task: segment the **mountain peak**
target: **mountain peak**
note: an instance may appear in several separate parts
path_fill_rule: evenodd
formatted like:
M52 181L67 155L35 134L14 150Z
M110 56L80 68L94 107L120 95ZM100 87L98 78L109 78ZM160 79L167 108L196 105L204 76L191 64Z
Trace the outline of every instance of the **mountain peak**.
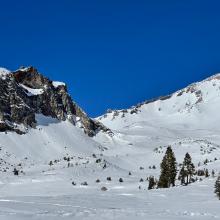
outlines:
M40 73L35 67L29 66L31 67L23 67L13 72L11 72L3 68L0 69L0 75L2 76L0 79L0 117L1 121L0 126L0 131L12 130L22 134L29 127L35 128L36 124L35 114L40 114L61 120L68 120L74 125L78 126L84 130L89 136L93 136L100 130L110 131L99 122L97 122L89 118L81 108L72 100L67 91L67 88L65 84L57 81L52 81Z

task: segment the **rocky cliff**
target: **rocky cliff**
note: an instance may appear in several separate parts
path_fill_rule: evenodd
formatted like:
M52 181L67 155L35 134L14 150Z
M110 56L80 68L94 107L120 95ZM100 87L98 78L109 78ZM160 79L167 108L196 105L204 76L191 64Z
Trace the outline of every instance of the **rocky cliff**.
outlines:
M67 87L64 83L52 81L41 74L33 67L28 67L26 68L21 68L13 72L8 71L4 69L0 69L0 132L5 131L12 130L18 133L22 133L29 127L35 128L36 124L35 114L41 114L62 120L68 120L75 125L77 124L84 129L85 133L90 136L94 136L100 130L111 133L111 131L100 123L88 117L84 111L73 101L67 91Z

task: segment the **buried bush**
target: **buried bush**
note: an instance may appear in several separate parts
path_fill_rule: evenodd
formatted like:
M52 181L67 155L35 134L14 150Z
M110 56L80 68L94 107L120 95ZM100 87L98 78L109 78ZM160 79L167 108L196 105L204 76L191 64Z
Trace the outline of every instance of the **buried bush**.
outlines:
M100 157L99 159L96 160L96 163L100 163L101 161Z
M101 189L101 191L107 191L108 190L107 187L103 186Z
M209 173L208 169L205 169L205 176L206 178L209 177Z
M81 185L86 186L89 184L85 181L86 182L82 182Z
M152 175L151 177L150 175L149 180L148 190L155 188L156 184L156 181L154 177Z
M204 170L200 170L200 169L195 173L199 176L205 176L205 171Z
M111 181L112 180L111 177L107 177L107 181Z
M213 179L215 176L215 172L216 171L212 170L212 174L211 172Z
M13 171L14 175L18 175L19 173L19 172L15 167Z
M122 178L119 178L119 182L121 183L124 182Z

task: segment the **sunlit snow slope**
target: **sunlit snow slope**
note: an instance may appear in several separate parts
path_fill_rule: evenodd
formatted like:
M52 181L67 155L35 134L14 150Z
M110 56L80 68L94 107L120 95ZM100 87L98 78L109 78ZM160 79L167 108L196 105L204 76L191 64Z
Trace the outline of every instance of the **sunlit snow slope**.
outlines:
M110 110L104 115L97 119L112 130L115 134L114 139L105 138L100 134L96 136L97 140L104 140L102 143L111 150L107 154L120 154L120 159L125 162L118 162L125 168L132 168L135 164L138 170L138 166L148 167L154 164L159 166L163 155L167 146L171 145L176 155L178 163L181 163L186 152L191 154L195 164L202 163L206 159L213 161L220 158L220 116L219 112L220 106L220 74L217 74L200 82L192 84L185 88L167 96L141 103L129 109L119 110ZM149 170L150 174L153 171Z

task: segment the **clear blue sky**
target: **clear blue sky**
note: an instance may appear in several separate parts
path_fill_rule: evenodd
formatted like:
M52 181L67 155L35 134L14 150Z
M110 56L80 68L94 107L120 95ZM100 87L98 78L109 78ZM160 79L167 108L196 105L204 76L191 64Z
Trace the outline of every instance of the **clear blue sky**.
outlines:
M220 1L210 0L186 0L182 1L174 0L131 1L97 0L36 0L9 0L0 2L0 65L13 70L22 65L32 65L52 79L66 82L73 98L91 116L101 115L107 108L125 108L149 98L165 95L185 86L190 83L204 78L212 74L220 71Z

